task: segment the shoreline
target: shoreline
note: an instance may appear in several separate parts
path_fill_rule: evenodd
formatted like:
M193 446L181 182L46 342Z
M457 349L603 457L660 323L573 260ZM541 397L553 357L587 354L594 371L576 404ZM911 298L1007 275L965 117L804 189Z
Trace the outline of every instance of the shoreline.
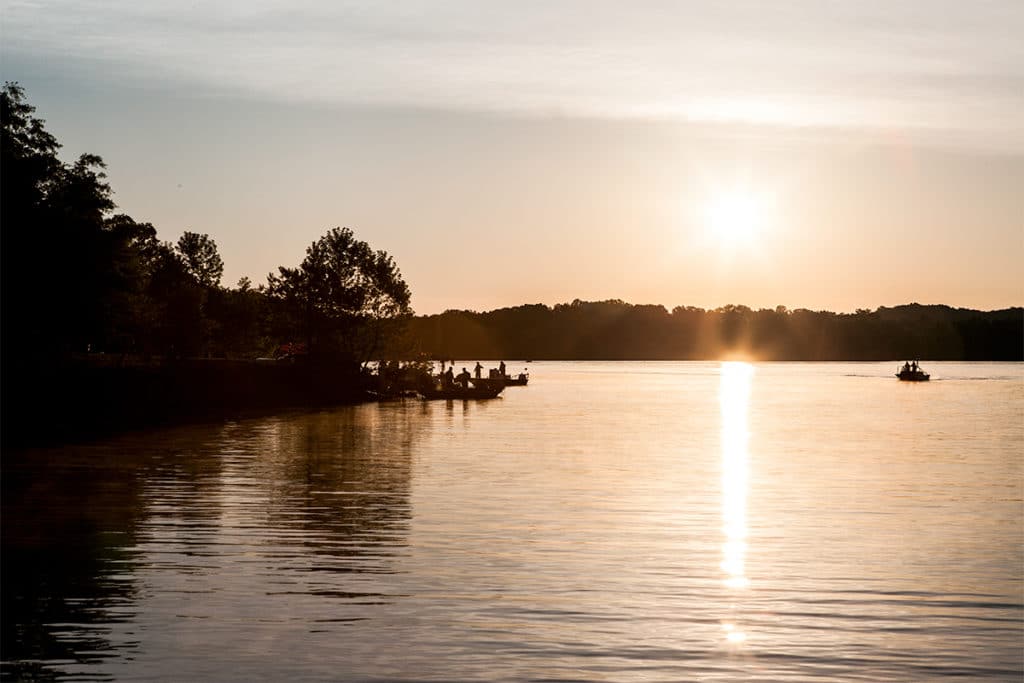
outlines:
M28 363L5 369L2 403L3 418L0 440L4 449L20 450L71 445L142 430L261 417L284 411L305 411L389 400L394 396L379 388L380 376L335 364L286 361L215 359L156 360L100 355L67 360L62 364ZM758 361L740 357L707 359L573 359L577 362L720 362L728 360ZM827 360L766 360L765 363L882 363L900 360L831 359ZM927 359L921 362L1022 362L998 360ZM531 361L574 362L566 359L535 358Z
M293 409L308 409L329 405L356 404L370 400L365 376L343 367L300 363L193 359L163 363L112 365L76 362L54 365L30 364L4 370L2 447L16 449L75 443L134 430L231 419Z

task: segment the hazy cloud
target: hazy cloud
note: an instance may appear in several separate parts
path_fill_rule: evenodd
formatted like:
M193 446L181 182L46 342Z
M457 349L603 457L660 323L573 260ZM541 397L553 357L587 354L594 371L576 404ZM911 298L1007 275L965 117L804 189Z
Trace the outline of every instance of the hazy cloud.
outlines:
M3 53L19 60L65 63L98 76L278 99L610 117L650 117L810 126L894 129L921 136L952 136L959 144L1024 150L1024 2L851 2L824 0L624 3L614 2L284 2L261 0L192 3L58 0L46 3L9 1L3 14Z

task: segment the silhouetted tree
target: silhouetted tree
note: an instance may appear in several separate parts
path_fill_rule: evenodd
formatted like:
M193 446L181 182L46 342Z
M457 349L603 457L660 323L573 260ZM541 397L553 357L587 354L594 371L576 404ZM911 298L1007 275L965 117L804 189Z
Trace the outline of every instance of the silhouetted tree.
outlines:
M280 267L277 275L268 274L268 294L284 305L290 317L305 337L310 353L363 363L375 357L395 321L410 314L410 292L392 258L385 251L374 251L367 243L357 239L349 228L334 228L307 248L305 260L296 268Z
M23 90L17 84L7 83L0 94L0 139L2 175L2 248L2 274L3 306L7 339L21 353L44 354L53 352L79 350L108 344L125 312L118 308L127 300L123 293L134 285L122 277L117 262L123 247L119 235L109 230L104 218L114 208L101 157L84 153L73 164L64 164L55 156L60 144L45 130L43 121L33 116L34 108L25 101Z
M207 313L214 322L212 337L213 352L217 355L254 356L263 356L272 353L274 344L269 340L269 329L271 325L271 311L263 288L253 288L248 277L242 277L235 288L210 290Z
M157 248L151 264L148 293L156 314L155 341L159 352L175 357L191 356L202 353L205 339L205 327L202 308L203 304L204 290L192 275L180 254L168 243L161 243Z
M5 219L16 219L33 210L39 210L43 205L49 189L62 165L56 154L60 146L55 137L45 130L43 120L34 117L35 108L26 102L23 89L16 83L6 82L0 94L0 150L3 163L2 185L5 201L0 208Z
M112 260L109 265L111 277L116 279L119 285L110 295L109 307L112 312L112 330L106 345L108 350L127 352L151 351L155 312L148 291L148 284L151 276L153 260L160 245L156 237L156 229L150 223L138 223L129 216L118 214L104 220L104 229L110 236L113 245Z
M215 243L208 235L186 231L177 242L176 249L182 258L187 270L201 286L212 289L220 286L220 282L223 272L223 263Z

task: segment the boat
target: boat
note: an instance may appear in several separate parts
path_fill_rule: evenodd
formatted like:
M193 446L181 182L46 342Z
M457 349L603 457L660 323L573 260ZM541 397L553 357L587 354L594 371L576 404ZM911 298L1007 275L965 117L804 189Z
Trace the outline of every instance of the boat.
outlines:
M467 400L490 399L498 397L504 389L504 383L482 383L469 386L455 385L448 387L441 387L437 385L420 387L417 391L424 399L431 400L443 399L448 400Z
M921 369L917 361L912 362L905 362L903 366L899 368L896 377L901 381L908 381L914 382L929 381L930 375Z
M499 376L492 376L487 378L479 377L471 377L468 381L475 387L491 389L503 388L508 384Z
M488 377L471 377L469 381L477 385L484 386L491 386L499 384L503 386L526 386L528 382L529 378L528 372L524 371L515 376L504 373L504 362L500 368L492 368L489 372Z
M500 375L495 369L489 377L471 378L470 382L479 385L489 386L499 384L503 386L526 386L529 379L528 373L521 373L516 376L507 375Z

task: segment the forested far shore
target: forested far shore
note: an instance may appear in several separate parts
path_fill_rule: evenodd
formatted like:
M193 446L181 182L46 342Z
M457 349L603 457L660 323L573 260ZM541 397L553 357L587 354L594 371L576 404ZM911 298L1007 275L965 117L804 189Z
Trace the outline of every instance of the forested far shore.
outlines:
M482 312L451 310L441 314L414 317L408 325L412 344L430 358L454 358L564 360L711 360L726 357L740 357L761 360L885 360L904 359L937 360L1024 360L1024 307L984 311L937 305L911 304L845 313L779 307L755 310L742 305L730 305L710 310L689 306L677 306L670 311L659 305L634 305L617 300L597 302L575 301L550 307L538 304Z

